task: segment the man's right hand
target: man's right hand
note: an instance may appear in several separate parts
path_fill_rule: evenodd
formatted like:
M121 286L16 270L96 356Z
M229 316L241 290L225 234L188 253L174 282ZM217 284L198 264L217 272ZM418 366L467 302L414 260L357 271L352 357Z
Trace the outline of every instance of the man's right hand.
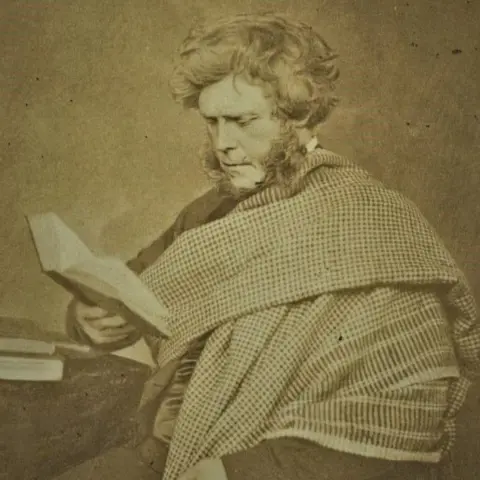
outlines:
M74 312L76 322L94 344L100 345L104 345L120 341L126 339L131 333L136 331L135 327L127 322L123 317L111 313L104 309L97 306L90 306L77 301Z

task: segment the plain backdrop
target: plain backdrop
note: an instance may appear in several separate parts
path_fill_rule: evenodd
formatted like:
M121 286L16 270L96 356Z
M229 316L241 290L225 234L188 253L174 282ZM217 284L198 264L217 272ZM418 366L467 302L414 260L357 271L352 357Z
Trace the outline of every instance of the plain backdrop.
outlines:
M195 112L184 112L169 96L168 80L176 50L192 24L211 15L270 10L286 12L315 26L338 52L341 74L338 87L342 102L332 117L319 131L323 146L350 156L387 184L410 196L441 235L450 251L464 270L478 298L480 294L480 204L479 200L480 176L480 3L476 0L409 0L287 0L244 2L208 0L0 0L0 190L2 205L0 216L0 314L30 317L48 327L61 329L68 295L41 273L23 215L51 210L59 214L96 251L127 259L154 239L174 218L181 208L208 187L196 156L205 132Z

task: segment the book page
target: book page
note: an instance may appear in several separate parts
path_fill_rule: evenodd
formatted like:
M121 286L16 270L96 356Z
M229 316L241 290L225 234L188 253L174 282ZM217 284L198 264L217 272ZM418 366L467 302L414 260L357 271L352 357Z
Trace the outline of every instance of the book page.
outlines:
M86 296L90 301L104 308L109 305L113 305L115 313L122 313L120 305L125 305L129 312L133 312L139 319L147 323L144 326L149 334L153 330L166 338L171 334L165 320L168 315L166 308L159 302L157 298L143 283L138 276L129 269L121 260L111 257L105 257L95 256L78 237L56 214L50 212L27 217L43 270L48 273L57 274L79 286L82 294ZM54 275L50 276L67 289L67 284L62 282Z
M69 267L83 261L93 258L93 254L80 238L53 212L38 214L26 216L43 270L48 271L56 271L60 272Z
M153 359L150 350L148 346L142 337L139 341L132 345L116 351L112 352L113 355L133 360L137 362L141 363L153 368L156 364Z

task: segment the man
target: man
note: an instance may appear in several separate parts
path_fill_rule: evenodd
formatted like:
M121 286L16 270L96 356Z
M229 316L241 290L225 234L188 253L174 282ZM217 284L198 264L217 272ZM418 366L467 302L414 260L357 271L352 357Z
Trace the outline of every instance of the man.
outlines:
M262 478L353 479L431 478L451 447L456 414L466 392L469 377L478 366L480 340L475 305L461 272L417 209L399 194L387 189L354 164L319 146L314 130L338 103L333 88L338 74L331 49L312 28L277 15L238 15L193 30L183 45L172 82L173 95L187 107L197 109L206 122L208 141L202 162L215 187L184 210L170 229L128 264L169 308L170 340L147 339L159 367L146 387L140 410L143 428L137 451L146 465L143 475L156 471L167 480L258 479ZM114 350L138 340L140 334L124 319L76 300L69 307L68 326L74 337L104 350Z

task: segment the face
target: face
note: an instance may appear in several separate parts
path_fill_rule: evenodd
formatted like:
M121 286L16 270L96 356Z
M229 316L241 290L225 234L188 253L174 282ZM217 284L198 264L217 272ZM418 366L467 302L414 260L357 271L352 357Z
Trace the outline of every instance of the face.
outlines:
M228 76L222 80L205 88L201 93L199 99L199 111L206 121L209 139L213 152L218 160L218 164L224 175L236 190L253 190L264 181L266 175L265 160L271 151L273 143L279 136L281 132L281 121L272 116L273 104L265 95L261 87L249 83L241 77Z

